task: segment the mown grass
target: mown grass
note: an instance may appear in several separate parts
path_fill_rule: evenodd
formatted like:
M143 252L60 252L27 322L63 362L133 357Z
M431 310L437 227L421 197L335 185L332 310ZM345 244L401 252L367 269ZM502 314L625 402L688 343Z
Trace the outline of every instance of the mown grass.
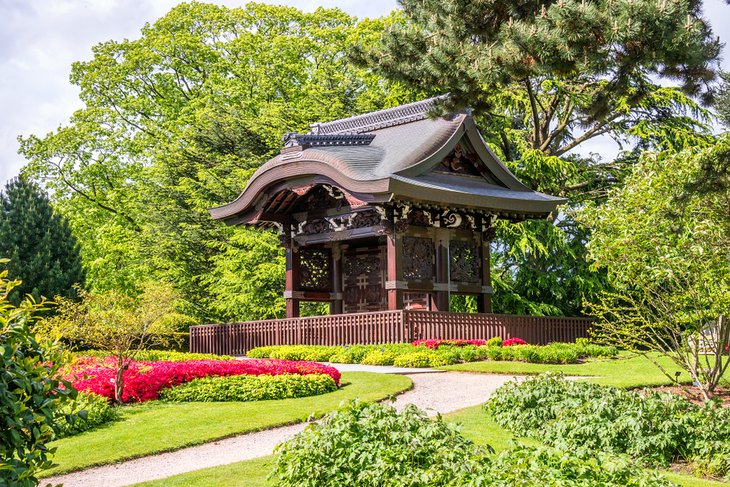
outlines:
M533 375L549 371L575 376L585 376L587 381L616 387L631 388L646 386L666 385L672 383L657 367L644 357L623 353L617 359L590 360L580 364L558 365L535 364L520 362L484 361L441 367L446 370L469 372L498 373L516 375ZM267 457L201 470L139 485L148 486L216 486L221 485L272 486L266 479L275 456ZM513 434L500 427L482 411L481 406L474 406L444 416L447 421L458 425L463 435L480 445L488 444L498 452L507 449L510 443L516 441L527 444L539 444L538 440L526 438L515 438ZM710 487L727 486L727 483L701 479L670 471L663 471L663 475L676 484L687 487ZM672 373L680 371L680 382L689 383L689 377L675 366L665 357L656 357L658 361Z
M249 402L205 403L172 403L150 402L124 407L122 420L86 433L52 442L50 446L58 449L54 459L57 466L42 473L44 477L178 449L236 435L304 421L312 415L319 416L337 408L342 401L358 398L367 401L377 401L409 389L412 385L410 379L404 376L357 372L342 373L342 382L348 384L334 392L318 396L293 399Z
M572 376L586 376L586 380L603 385L625 388L633 388L643 386L651 386L668 385L672 382L653 364L646 357L625 353L621 353L616 359L591 359L579 364L556 365L527 363L523 362L489 361L466 363L441 367L441 369L453 371L506 374L515 375L534 375L546 372L560 372ZM679 371L679 380L683 383L690 383L691 379L688 374L677 367L666 357L655 357L655 360L668 370L671 375Z

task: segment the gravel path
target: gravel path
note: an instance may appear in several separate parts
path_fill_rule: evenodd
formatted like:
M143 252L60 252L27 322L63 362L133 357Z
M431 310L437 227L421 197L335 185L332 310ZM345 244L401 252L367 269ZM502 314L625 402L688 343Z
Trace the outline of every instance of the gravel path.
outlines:
M62 483L66 487L99 487L124 486L197 470L255 458L271 454L275 445L304 429L305 424L297 424L234 437L176 451L142 458L117 464L99 467L42 480L43 486L48 482L54 484ZM504 375L461 373L450 372L446 373L424 373L407 375L413 382L415 388L398 396L395 401L395 407L400 410L407 404L412 403L427 411L429 415L442 414L482 403L501 385L515 378Z

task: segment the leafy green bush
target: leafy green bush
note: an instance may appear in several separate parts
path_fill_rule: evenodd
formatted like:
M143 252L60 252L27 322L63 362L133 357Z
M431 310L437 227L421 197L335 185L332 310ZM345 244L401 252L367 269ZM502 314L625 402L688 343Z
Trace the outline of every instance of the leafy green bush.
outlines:
M395 359L397 355L392 352L387 351L383 350L374 350L370 352L362 359L360 363L366 365L372 365L389 366L393 365Z
M112 407L107 398L95 394L82 392L78 394L77 398L73 401L65 405L57 411L57 422L60 429L55 438L61 438L75 435L92 429L103 424L117 420L120 416L118 408Z
M415 353L405 354L401 355L395 358L394 363L395 367L412 367L410 368L429 367L431 364L431 354L424 352L413 352Z
M18 308L11 304L8 298L13 289L19 285L19 281L8 281L6 269L0 272L0 485L21 486L34 486L38 483L36 477L39 471L51 466L50 456L55 450L46 445L58 431L56 410L78 395L68 381L62 380L60 370L69 357L59 349L58 343L40 341L30 327L36 320L36 312L43 310L43 306L24 299ZM8 262L0 258L0 265Z
M486 345L489 347L501 347L503 342L503 340L501 337L497 336L492 338L488 340L487 341Z
M698 469L722 475L728 474L730 443L730 410L710 403L699 407L676 395L651 393L644 396L635 392L576 381L568 381L558 374L545 374L519 383L507 383L496 392L485 406L488 413L502 426L520 435L536 437L558 448L585 454L590 452L625 453L646 463L666 465L678 459L697 463Z
M178 402L216 402L269 400L312 396L322 394L336 390L337 386L331 376L324 374L310 374L306 375L292 374L282 374L278 375L243 375L219 377L209 377L196 379L178 386L161 390L160 399Z
M667 487L673 485L656 474L637 468L626 457L612 458L602 455L595 459L587 459L546 447L515 446L492 458L488 456L492 448L478 448L438 417L433 421L411 404L400 414L387 405L352 402L327 415L319 424L312 424L303 432L277 447L277 458L270 476L277 486L328 487L414 487L462 485L467 486L505 486L542 487L546 485L604 487Z
M413 405L408 405L400 415L390 406L353 402L328 415L318 424L312 424L303 432L278 446L276 450L278 454L272 476L278 486L315 487L398 487L455 485L457 479L479 464L480 458L473 444L439 418L432 422Z
M670 487L675 485L657 473L639 468L626 457L600 454L590 458L544 446L516 446L502 452L494 458L487 472L475 476L468 485L491 486L527 486L541 487L545 486L578 487Z
M207 354L183 352L164 350L141 350L135 354L134 359L137 361L156 361L181 362L191 360L235 360L236 358L232 356L211 354ZM87 351L78 352L77 355L85 356L102 357L112 356L111 353L99 350L85 350Z

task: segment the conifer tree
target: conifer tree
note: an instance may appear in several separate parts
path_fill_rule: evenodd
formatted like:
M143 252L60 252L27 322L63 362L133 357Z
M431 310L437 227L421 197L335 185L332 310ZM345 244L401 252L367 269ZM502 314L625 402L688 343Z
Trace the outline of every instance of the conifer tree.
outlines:
M7 183L4 191L0 192L0 258L10 259L7 269L11 278L21 280L21 284L14 289L10 297L11 302L18 304L27 294L39 301L41 297L52 298L58 295L69 297L74 295L73 284L83 284L84 276L78 245L66 221L52 209L48 196L35 184L22 177L13 179Z

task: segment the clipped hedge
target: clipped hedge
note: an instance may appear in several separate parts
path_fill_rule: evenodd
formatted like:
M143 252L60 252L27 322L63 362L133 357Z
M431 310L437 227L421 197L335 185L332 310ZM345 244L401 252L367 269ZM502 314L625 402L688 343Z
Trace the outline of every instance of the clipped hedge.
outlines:
M409 405L400 413L390 406L352 402L329 414L291 439L276 447L277 456L271 476L275 485L283 487L364 487L503 486L543 487L547 485L562 486L617 487L621 486L664 487L673 485L657 474L639 469L625 458L600 457L595 459L583 458L547 447L515 446L494 457L490 457L491 447L477 447L439 417L432 419L413 405Z
M142 350L135 354L134 360L139 361L157 361L182 362L192 360L236 360L234 356L195 353L161 350ZM111 356L109 352L98 350L88 350L76 353L76 355L103 358Z
M99 426L116 420L120 418L120 414L117 408L112 407L108 399L104 397L91 393L80 392L74 401L68 403L56 411L57 419L57 423L59 427L59 431L56 435L56 439L75 435L95 428ZM67 414L75 418L71 423L67 418Z
M577 381L567 381L559 374L547 373L520 383L510 382L501 387L485 405L486 411L503 427L521 436L535 437L555 447L580 453L601 452L608 454L627 454L647 464L665 466L678 460L691 462L698 474L726 476L730 473L730 410L711 403L700 407L677 395L652 393L643 395L636 392Z
M307 375L289 374L280 375L261 375L257 376L245 375L221 377L209 377L197 379L168 389L163 389L160 393L160 399L177 402L219 402L271 400L312 396L334 391L338 388L331 376L324 374L311 374Z
M519 361L550 364L564 364L575 363L582 359L592 357L612 357L618 355L618 350L614 347L591 344L586 341L575 343L553 343L545 346L527 345L500 346L503 342L498 338L489 340L486 345L473 345L460 340L452 344L448 341L426 340L420 341L418 345L410 344L357 345L345 346L291 345L258 347L249 351L247 355L252 358L269 358L339 363L359 363L369 365L395 365L403 367L433 367L484 360L511 361Z

